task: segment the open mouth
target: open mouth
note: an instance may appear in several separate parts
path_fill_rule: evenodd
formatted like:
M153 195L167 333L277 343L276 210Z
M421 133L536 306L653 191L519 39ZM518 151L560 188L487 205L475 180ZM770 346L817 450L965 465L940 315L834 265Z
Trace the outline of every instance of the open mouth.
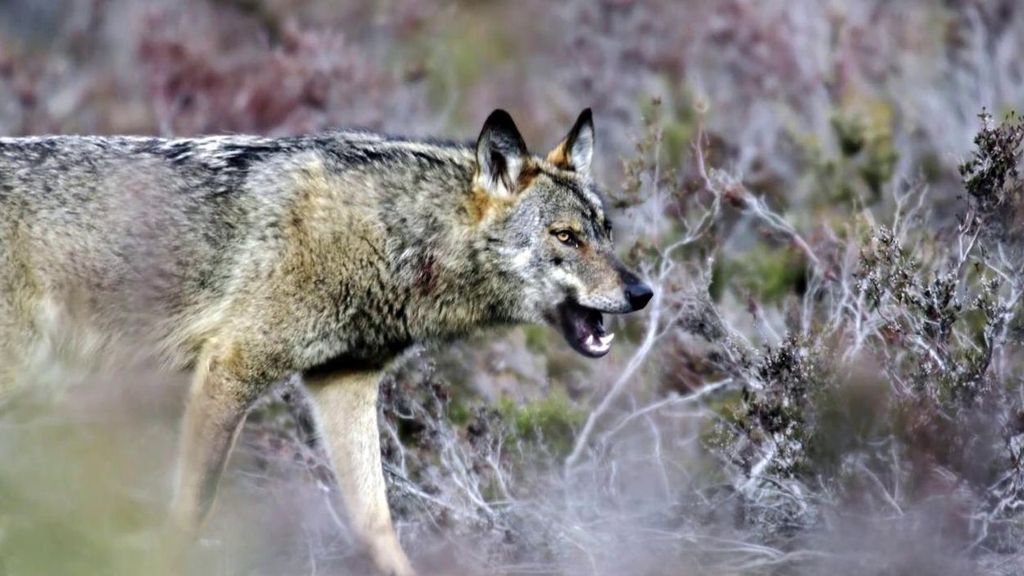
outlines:
M606 332L601 312L570 301L566 301L557 306L557 321L568 343L578 352L586 356L595 358L603 356L609 351L614 337L613 333Z

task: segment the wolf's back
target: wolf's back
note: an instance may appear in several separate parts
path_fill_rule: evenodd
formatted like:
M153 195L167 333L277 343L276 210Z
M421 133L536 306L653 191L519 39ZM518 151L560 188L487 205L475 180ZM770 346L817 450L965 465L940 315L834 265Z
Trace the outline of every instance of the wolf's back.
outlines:
M239 144L233 149L211 139L173 141L144 138L50 137L0 140L0 357L25 353L26 340L36 337L51 316L98 333L164 337L175 319L215 302L225 292L232 265L249 229L253 203L242 186L248 164L259 156L250 150L244 159Z
M347 325L330 331L368 340L407 339L411 328L393 303L397 297L405 306L409 291L431 286L433 263L419 259L425 242L437 241L436 231L467 215L466 198L475 169L473 149L453 143L422 142L358 132L338 132L315 136L271 139L245 136L224 136L174 140L118 137L59 137L0 139L0 363L4 349L22 355L25 338L37 336L40 325L62 334L66 323L81 328L80 334L115 335L133 341L155 341L174 365L189 364L203 342L237 326L226 326L218 319L239 316L227 307L261 293L272 301L259 314L276 313L315 328L320 318L351 319L350 307L367 313L372 308L395 321L386 331L379 322L357 328ZM336 296L309 298L304 288L284 290L300 277L312 284L320 282ZM413 332L433 335L434 323L424 320L432 309L452 310L460 304L454 301L451 307L422 306ZM306 298L308 317L295 317L297 305ZM340 301L347 307L336 314L323 312ZM454 243L443 248L449 252L463 245ZM85 336L63 347L76 348Z

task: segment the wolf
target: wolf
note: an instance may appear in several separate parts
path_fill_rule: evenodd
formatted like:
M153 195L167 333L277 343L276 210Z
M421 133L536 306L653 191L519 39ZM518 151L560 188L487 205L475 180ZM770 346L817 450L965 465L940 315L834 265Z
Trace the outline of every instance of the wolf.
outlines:
M498 109L488 116L475 142L418 141L358 131L342 131L297 137L217 136L184 139L70 136L0 138L0 395L26 385L53 364L94 368L100 363L142 362L193 374L184 420L170 525L188 538L195 538L211 508L229 453L250 406L278 381L299 374L311 399L351 524L380 572L404 576L414 572L393 531L380 456L376 404L380 377L410 345L462 338L485 327L546 322L559 330L572 348L589 357L605 356L613 343L602 316L637 311L652 298L652 289L622 265L614 253L611 221L591 169L595 137L592 114L587 108L558 145L547 156L531 155L509 113Z

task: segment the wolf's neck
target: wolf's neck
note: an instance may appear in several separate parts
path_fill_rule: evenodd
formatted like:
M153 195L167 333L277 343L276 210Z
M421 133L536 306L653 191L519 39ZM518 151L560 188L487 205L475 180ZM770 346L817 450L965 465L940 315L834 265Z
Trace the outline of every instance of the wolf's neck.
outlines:
M412 337L418 340L445 339L463 336L486 327L516 323L523 319L521 291L522 283L512 277L502 264L500 223L479 221L472 211L472 171L469 167L462 177L448 181L443 190L420 190L420 195L409 199L414 212L405 220L406 228L400 247L392 253L397 256L397 272L408 294L406 314Z

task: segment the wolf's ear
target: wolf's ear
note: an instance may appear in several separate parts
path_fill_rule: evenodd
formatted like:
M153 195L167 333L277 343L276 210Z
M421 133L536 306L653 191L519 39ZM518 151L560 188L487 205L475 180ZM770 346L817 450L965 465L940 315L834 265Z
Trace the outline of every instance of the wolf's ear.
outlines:
M493 194L507 196L515 193L519 177L528 157L528 152L524 141L510 115L505 110L497 109L487 118L479 136L476 147L476 155L478 164L477 183L484 189Z
M579 116L569 133L547 156L547 161L564 170L571 170L582 174L589 175L593 153L594 141L594 129L591 108L586 108Z

